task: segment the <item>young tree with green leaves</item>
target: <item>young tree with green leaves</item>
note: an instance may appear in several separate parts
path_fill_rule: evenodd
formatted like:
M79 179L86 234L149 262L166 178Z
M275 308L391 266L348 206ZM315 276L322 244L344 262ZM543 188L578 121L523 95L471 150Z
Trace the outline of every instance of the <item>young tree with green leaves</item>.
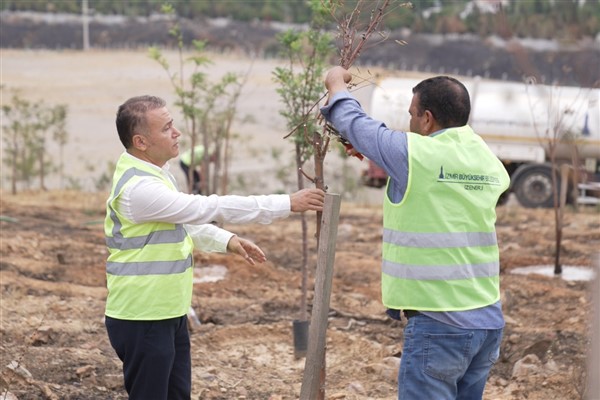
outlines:
M320 116L319 104L324 97L322 93L322 79L327 57L331 51L331 39L319 29L326 25L330 16L336 23L341 44L340 53L340 65L348 69L358 57L373 33L378 32L378 27L386 13L390 0L378 2L377 7L367 14L362 12L364 7L373 6L372 2L357 1L354 8L348 12L343 1L312 0L313 23L309 32L301 33L290 31L280 37L289 63L288 67L275 69L274 75L282 87L277 91L286 107L280 112L287 120L291 133L285 137L292 137L295 145L299 188L303 183L303 176L309 178L317 188L325 190L324 173L324 161L332 136L336 134L335 129L324 123ZM324 399L325 357L319 361L320 379L319 389L313 385L309 388L303 386L300 398L306 398L306 393L311 398ZM302 219L303 239L303 272L301 314L306 319L306 282L307 276L306 221ZM311 155L314 159L314 174L311 178L303 169L304 164ZM321 213L317 213L317 223L316 236L319 241L320 231Z
M214 84L201 69L212 62L204 53L206 42L194 40L192 54L186 57L182 31L177 21L169 32L177 40L178 60L178 72L174 72L162 51L157 47L150 47L149 56L160 64L167 73L177 96L176 105L181 110L184 120L184 133L190 141L189 145L192 149L198 144L202 144L205 150L205 156L202 160L202 170L201 191L206 195L216 193L227 194L228 166L231 151L232 123L235 116L237 100L243 87L243 80L235 74L227 73ZM162 9L163 13L176 18L173 6L165 5ZM191 168L187 178L188 189L191 193L193 182L193 172ZM184 69L188 64L192 64L192 72L186 79ZM195 165L197 161L192 153L191 165ZM215 166L211 172L211 162Z
M360 56L361 52L368 47L377 45L387 39L387 35L379 30L380 25L386 16L395 10L411 7L411 3L401 3L395 2L392 8L392 0L383 0L375 3L363 0L355 0L350 8L343 0L334 1L330 0L312 0L311 4L316 18L329 22L334 21L337 28L337 41L339 45L339 64L348 70ZM313 119L320 126L318 130L313 131L313 137L312 141L315 167L315 171L313 181L318 188L325 189L323 164L332 137L341 138L332 126L323 123L317 103L306 116L306 120ZM320 215L318 215L317 224L317 238L320 230ZM377 34L377 40L372 40L373 34Z
M23 98L17 93L13 93L10 103L2 106L3 122L4 162L10 170L11 193L16 194L18 183L22 182L28 188L36 175L39 179L39 188L45 190L45 179L53 165L48 155L47 144L53 140L59 144L61 151L59 170L62 177L62 150L67 141L68 137L66 129L67 109L66 105L48 106L42 101L33 102Z
M297 175L297 183L299 191L304 188L306 174L303 169L306 162L315 154L314 132L318 132L318 123L312 116L315 106L322 97L322 77L327 60L332 52L331 37L317 26L313 26L310 30L303 32L290 30L282 34L278 38L283 48L282 52L288 62L286 67L278 67L273 71L274 78L280 85L277 91L285 107L279 112L287 121L287 127L292 131L287 137L293 141L295 150L295 160ZM302 276L300 313L299 320L306 321L308 317L307 312L308 249L307 224L306 217L303 213L301 217L302 231Z
M59 145L59 158L57 167L57 171L59 175L59 186L64 188L64 148L68 141L68 133L66 129L66 122L68 113L68 109L66 105L61 104L51 109L52 135L52 139Z

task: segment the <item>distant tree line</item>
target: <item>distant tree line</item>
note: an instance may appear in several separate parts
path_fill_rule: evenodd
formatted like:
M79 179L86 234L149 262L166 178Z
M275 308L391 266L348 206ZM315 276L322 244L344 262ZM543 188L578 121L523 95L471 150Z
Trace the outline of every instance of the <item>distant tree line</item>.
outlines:
M395 6L385 19L387 29L409 28L415 33L468 33L484 36L495 34L505 37L560 38L564 40L573 40L588 36L595 37L600 31L600 0L532 0L488 1L487 4L496 4L503 12L486 13L473 6L474 2L466 0L443 1L435 0L415 0L412 9ZM260 20L293 23L306 23L311 20L311 10L308 0L179 0L171 2L178 16L183 18L194 19L224 17L242 21ZM148 16L159 13L162 5L169 2L164 0L88 0L89 8L96 13L108 15L114 14L130 16ZM3 11L29 11L61 13L81 13L82 0L2 0ZM347 0L348 9L359 0Z

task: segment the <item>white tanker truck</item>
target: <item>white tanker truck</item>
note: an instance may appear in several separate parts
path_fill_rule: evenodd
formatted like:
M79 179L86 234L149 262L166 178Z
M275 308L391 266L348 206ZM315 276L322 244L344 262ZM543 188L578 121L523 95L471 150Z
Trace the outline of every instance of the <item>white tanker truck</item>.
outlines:
M471 96L472 110L469 123L504 164L511 178L511 187L503 198L508 198L508 193L513 192L524 207L552 207L553 201L551 147L555 143L555 167L563 164L576 165L581 189L589 189L585 197L589 202L598 203L598 197L591 197L600 190L600 89L552 86L498 81L489 81L478 78L462 79ZM379 81L372 94L369 114L374 118L385 122L388 127L399 130L409 130L409 117L408 110L412 96L412 88L422 79L388 77ZM370 162L369 170L365 172L364 180L367 185L381 187L385 181L385 173Z

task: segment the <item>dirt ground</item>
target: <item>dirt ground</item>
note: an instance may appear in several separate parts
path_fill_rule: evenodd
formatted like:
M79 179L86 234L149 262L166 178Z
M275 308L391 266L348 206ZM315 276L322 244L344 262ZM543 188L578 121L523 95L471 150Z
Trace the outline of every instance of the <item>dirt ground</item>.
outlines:
M0 248L1 337L0 392L1 399L125 399L120 364L108 341L103 322L106 255L102 228L105 194L55 191L40 193L29 192L14 196L3 192L1 197ZM300 280L300 218L296 216L270 225L224 226L230 230L257 242L267 254L268 262L250 268L238 256L197 253L195 259L199 278L203 267L228 270L223 280L195 283L193 305L202 324L192 332L193 399L244 399L271 400L298 399L302 382L305 359L295 359L291 322L299 316ZM586 360L589 346L588 329L591 306L590 282L510 273L516 267L551 264L554 242L552 210L525 209L511 202L498 208L498 229L501 252L501 288L507 323L499 362L493 369L485 394L485 399L580 399L586 385ZM326 349L326 399L394 399L404 322L393 322L385 316L380 300L381 207L343 202L340 214ZM565 217L563 264L590 267L594 253L600 248L600 215L596 208L568 212ZM310 215L309 224L313 238L314 218ZM314 238L308 248L315 255ZM310 266L314 268L317 259L312 255Z

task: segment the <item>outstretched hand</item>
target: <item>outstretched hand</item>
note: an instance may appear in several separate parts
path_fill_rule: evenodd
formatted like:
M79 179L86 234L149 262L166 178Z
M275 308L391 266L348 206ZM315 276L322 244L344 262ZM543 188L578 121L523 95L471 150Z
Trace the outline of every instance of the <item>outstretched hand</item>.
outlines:
M252 242L234 235L229 241L227 247L227 252L237 254L243 257L249 264L254 265L256 264L256 262L262 263L266 261L266 257L262 250L258 246Z
M290 195L291 209L292 212L316 211L322 211L323 209L325 193L323 190L315 188L306 188L308 189L303 189Z

